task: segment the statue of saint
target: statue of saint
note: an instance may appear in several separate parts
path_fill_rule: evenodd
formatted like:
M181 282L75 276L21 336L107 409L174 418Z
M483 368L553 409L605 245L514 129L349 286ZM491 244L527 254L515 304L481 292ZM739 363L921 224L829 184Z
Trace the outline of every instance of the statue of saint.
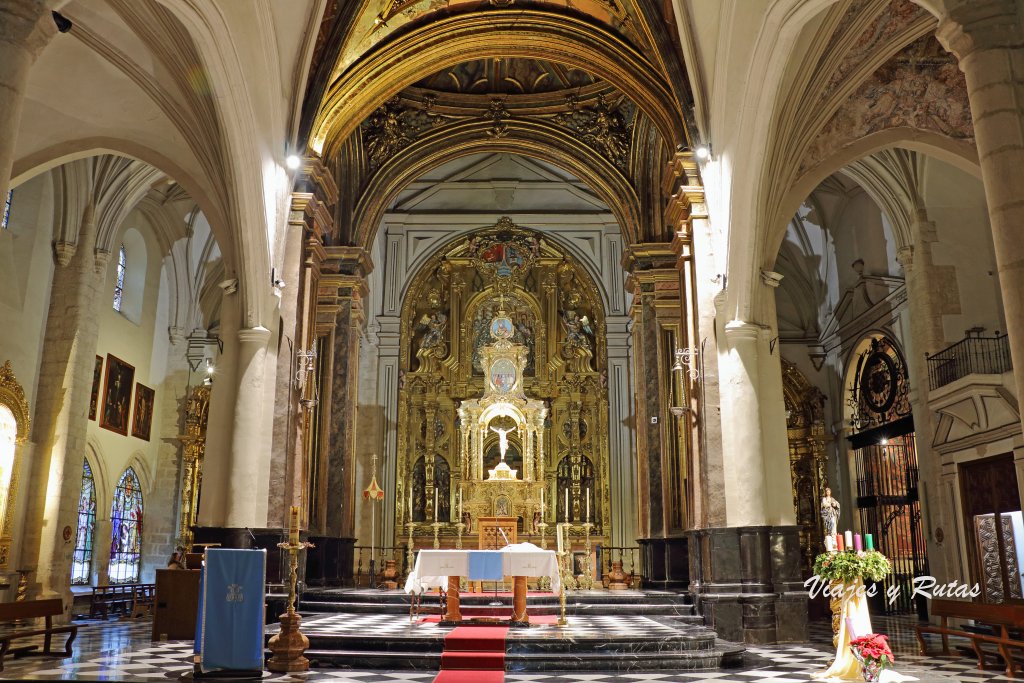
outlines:
M824 531L826 550L834 550L835 538L837 532L840 513L840 503L832 497L830 488L826 487L823 496L820 509Z
M499 437L499 446L502 462L504 460L508 446L508 439L507 434L516 430L518 428L514 426L509 429L501 429L494 427L490 427L491 431L495 432Z

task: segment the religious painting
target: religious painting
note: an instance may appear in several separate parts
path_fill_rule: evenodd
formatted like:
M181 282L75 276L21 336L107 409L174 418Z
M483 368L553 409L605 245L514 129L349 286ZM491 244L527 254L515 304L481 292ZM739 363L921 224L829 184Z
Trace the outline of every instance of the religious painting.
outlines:
M102 374L103 360L102 356L97 355L95 359L94 374L90 397L90 405L88 419L92 420L96 420L97 414L97 410Z
M150 440L151 427L155 392L154 390L140 383L136 383L135 398L135 403L132 424L132 436L148 441Z
M527 363L524 369L524 376L533 376L535 365L535 316L533 310L526 303L515 297L505 297L501 300L493 299L478 307L472 319L472 361L474 374L482 375L484 371L481 354L482 347L494 343L495 331L504 334L510 330L511 334L497 338L508 339L511 343L525 346L527 350Z
M100 422L101 427L126 436L128 435L131 396L135 371L135 367L108 353L106 365L106 373Z
M511 319L507 317L496 317L491 321L490 332L492 337L496 339L510 339L514 334L514 327Z
M499 517L507 517L511 515L511 503L508 497L503 495L497 497L494 502L494 516Z
M517 370L512 361L506 358L502 358L492 363L490 369L490 383L494 391L504 394L509 392L515 387L517 379Z

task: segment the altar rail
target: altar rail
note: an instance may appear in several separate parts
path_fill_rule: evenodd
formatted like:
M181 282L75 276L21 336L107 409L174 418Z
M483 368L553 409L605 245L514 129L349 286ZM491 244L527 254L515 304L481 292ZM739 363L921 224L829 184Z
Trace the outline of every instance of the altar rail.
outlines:
M408 570L405 566L405 546L398 547L390 546L378 546L371 549L371 546L357 546L355 548L355 569L353 577L353 583L355 587L379 587L383 580L382 575L387 560L396 560L397 580L401 581L406 575ZM371 558L373 561L371 574Z

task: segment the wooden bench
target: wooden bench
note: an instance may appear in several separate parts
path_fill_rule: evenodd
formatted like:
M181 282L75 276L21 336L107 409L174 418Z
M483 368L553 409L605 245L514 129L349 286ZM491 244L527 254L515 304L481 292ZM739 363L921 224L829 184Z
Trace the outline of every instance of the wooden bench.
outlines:
M155 584L119 584L115 585L93 587L90 603L89 616L107 618L112 614L128 616L133 618L143 613L151 613L155 588Z
M0 603L0 623L8 624L17 620L45 618L45 628L25 627L16 626L11 630L0 633L0 671L3 671L3 658L12 651L11 644L14 640L44 636L44 650L41 654L46 656L67 657L73 655L72 644L77 635L78 627L74 624L59 626L52 625L52 618L63 614L63 604L60 598L37 600L8 603ZM55 653L51 651L52 635L66 633L68 636L63 653ZM16 656L27 654L35 654L36 645L28 645L17 649Z
M983 645L993 645L1005 664L1007 676L1014 677L1017 668L1011 651L1024 649L1024 641L1009 631L1024 628L1024 605L985 604L962 601L935 599L930 604L930 610L933 616L940 617L941 623L938 627L921 623L916 629L921 655L927 654L923 633L932 633L941 635L943 655L949 655L949 636L961 637L969 640L977 658L979 670L986 670L986 657L996 654L985 651ZM986 633L949 626L949 619L971 620L991 628L991 633Z

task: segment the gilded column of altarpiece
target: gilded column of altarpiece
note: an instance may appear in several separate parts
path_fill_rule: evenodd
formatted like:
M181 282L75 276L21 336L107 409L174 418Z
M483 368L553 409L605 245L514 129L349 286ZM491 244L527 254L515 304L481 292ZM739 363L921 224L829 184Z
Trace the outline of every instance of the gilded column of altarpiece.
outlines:
M431 522L442 522L441 537L455 535L455 521L467 523L467 545L475 546L475 520L483 515L520 517L520 540L539 534L542 489L547 524L568 520L577 524L586 521L588 502L597 537L609 536L608 431L607 353L605 346L605 315L596 284L582 266L554 241L502 219L493 226L447 245L426 262L411 282L402 306L398 434L396 536L405 536L407 521L418 523L416 535L432 535Z

